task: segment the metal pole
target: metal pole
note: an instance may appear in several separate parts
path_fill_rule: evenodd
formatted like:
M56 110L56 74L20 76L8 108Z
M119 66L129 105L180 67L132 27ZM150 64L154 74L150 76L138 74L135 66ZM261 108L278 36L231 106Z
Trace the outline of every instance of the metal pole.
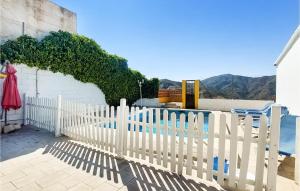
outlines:
M57 100L57 108L56 115L55 130L55 136L57 137L61 136L61 114L62 100L62 96L60 95L58 95Z
M4 118L5 116L4 123L5 127L7 124L7 110L3 110L5 111L5 115Z
M143 104L142 95L141 84L140 85L140 95L141 103L141 107Z
M142 95L142 85L144 82L144 80L140 81L138 79L138 82L140 90L140 96L141 102L141 106L143 106L143 101L142 98L143 100Z
M26 23L22 22L22 35L26 34L25 33L25 24Z
M36 87L36 96L38 99L39 95L38 82L38 73L39 69L36 69L36 81L35 79L36 85L35 83Z

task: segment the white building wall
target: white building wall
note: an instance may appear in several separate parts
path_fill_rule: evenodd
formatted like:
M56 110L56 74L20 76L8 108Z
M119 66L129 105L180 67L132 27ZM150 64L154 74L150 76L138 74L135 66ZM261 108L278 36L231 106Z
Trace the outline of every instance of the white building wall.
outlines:
M23 29L22 24L24 21L24 34L26 34L35 37L43 37L51 31L56 31L60 30L67 31L72 33L76 33L77 29L76 23L77 21L76 14L64 8L59 6L52 2L48 0L0 0L0 32L1 42L2 42L8 39L13 39L23 34Z
M276 90L276 102L284 106L287 106L291 114L294 115L300 116L300 38L298 37L294 44L290 48L285 55L277 65Z
M20 94L22 99L25 92L28 96L35 96L37 91L40 97L57 98L58 95L62 95L62 98L65 99L76 101L83 103L103 105L106 105L105 97L103 93L95 84L89 83L84 83L75 79L70 75L64 75L61 73L54 73L50 71L40 70L35 69L37 68L31 68L23 64L19 65L14 65L17 71L18 86ZM8 114L8 119L11 120L23 119L23 112L21 108L20 110L16 111L10 111ZM3 89L2 91L4 79L0 79L0 101L2 95ZM37 78L37 83L35 82Z

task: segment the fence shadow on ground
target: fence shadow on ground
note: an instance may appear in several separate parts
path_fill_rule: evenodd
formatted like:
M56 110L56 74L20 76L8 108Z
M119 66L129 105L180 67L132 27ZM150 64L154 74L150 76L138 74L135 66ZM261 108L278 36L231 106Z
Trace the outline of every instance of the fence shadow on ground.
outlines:
M120 183L127 186L127 190L188 190L195 191L199 190L216 191L217 189L211 186L209 186L181 176L149 166L144 165L137 162L120 159L108 153L103 152L97 149L89 147L85 145L67 140L60 140L47 146L42 154L50 154L73 167L84 171L100 178L105 178L109 181L113 181L115 183Z

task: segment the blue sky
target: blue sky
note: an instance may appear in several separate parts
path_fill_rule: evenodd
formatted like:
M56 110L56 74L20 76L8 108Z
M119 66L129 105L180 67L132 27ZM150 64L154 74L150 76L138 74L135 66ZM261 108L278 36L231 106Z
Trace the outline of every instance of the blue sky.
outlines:
M274 75L276 70L273 64L292 34L299 24L299 0L75 0L52 0L56 3L77 13L77 22L78 32L97 41L108 52L127 58L129 67L140 71L148 77L168 78L173 80L190 79L202 79L221 74L227 73L250 76Z

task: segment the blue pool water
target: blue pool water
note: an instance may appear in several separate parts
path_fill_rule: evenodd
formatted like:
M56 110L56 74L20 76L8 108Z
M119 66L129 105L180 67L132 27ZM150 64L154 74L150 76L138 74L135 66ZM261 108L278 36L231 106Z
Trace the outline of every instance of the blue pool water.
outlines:
M171 113L175 113L176 115L176 127L179 128L180 126L180 114L184 113L186 117L185 127L187 130L188 126L188 122L187 124L188 118L188 113L191 112L191 111L185 110L169 110L168 115L168 120L169 118L168 124L168 128L172 127L171 114ZM204 111L192 111L194 114L199 114L197 113L202 112L204 117L204 121L203 126L205 132L208 132L208 116L210 112ZM159 120L160 128L160 133L163 134L163 130L165 123L165 122L163 119L163 109L161 109L160 112ZM153 133L156 134L157 132L156 123L158 118L157 117L155 111L153 113ZM140 118L139 121L142 122L142 112L139 117ZM139 128L139 131L142 132L142 123ZM147 116L146 121L148 124L149 122L149 116ZM145 132L149 132L149 127L147 127ZM130 124L128 128L130 131ZM134 130L135 132L135 129Z

